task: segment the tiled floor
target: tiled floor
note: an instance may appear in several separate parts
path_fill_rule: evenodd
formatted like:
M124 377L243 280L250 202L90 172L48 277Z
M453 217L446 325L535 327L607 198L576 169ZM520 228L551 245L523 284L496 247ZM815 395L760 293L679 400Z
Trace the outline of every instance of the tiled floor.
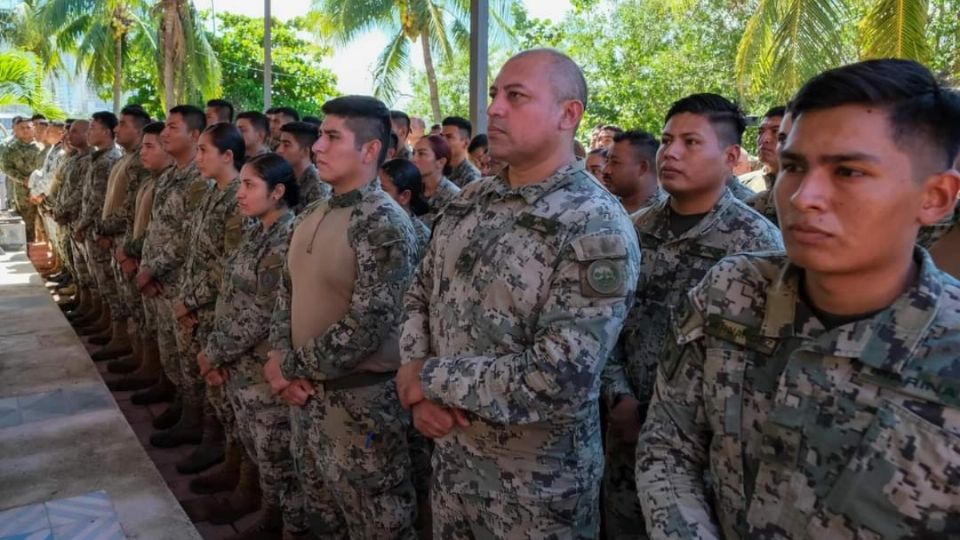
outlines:
M53 500L40 504L34 504L10 509L0 512L0 540L42 539L55 540L125 540L125 536L112 502L105 491L97 491L78 496Z
M190 454L196 446L188 445L173 449L158 449L150 445L149 438L153 431L152 420L166 409L166 403L144 406L134 405L130 400L134 392L127 391L123 392L112 392L117 404L172 492L181 504L204 497L193 493L189 489L189 482L198 475L184 475L177 472L175 464ZM204 540L216 540L229 538L242 531L257 519L258 514L251 514L232 524L219 526L208 523L194 523ZM101 374L106 378L108 362L95 363ZM98 350L99 346L91 345L84 339L84 343L90 353ZM3 405L0 401L0 422L3 421ZM217 496L227 496L226 492Z

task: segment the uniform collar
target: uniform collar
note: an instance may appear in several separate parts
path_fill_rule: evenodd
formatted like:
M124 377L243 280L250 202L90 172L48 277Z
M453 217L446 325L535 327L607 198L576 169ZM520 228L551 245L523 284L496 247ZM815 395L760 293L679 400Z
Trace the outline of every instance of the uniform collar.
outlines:
M697 238L709 231L720 219L725 212L736 200L732 192L728 189L723 189L719 199L707 214L693 227L676 238L670 230L670 196L665 198L653 206L637 220L637 227L642 232L663 241Z
M508 167L503 169L492 181L492 193L502 198L515 197L522 197L528 205L532 205L542 197L567 185L580 173L585 174L584 162L579 162L562 167L541 181L516 188L511 187L508 180Z
M328 204L330 208L342 208L356 205L367 195L380 189L380 180L375 178L368 183L358 188L343 194L335 194L329 199Z
M804 340L804 347L825 355L852 358L877 369L898 373L913 360L937 314L943 287L943 275L935 266L926 251L916 248L913 256L920 266L915 283L888 307L872 317L827 330L802 305L799 294L799 281L803 274L802 269L790 263L783 268L778 277L768 288L766 306L761 332L766 337L798 337Z

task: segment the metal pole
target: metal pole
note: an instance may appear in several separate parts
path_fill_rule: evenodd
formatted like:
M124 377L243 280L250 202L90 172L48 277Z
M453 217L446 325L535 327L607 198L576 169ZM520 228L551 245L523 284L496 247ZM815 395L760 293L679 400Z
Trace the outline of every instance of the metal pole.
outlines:
M488 82L489 0L471 0L470 66L470 115L474 134L485 133L487 128L487 104Z
M272 54L271 17L271 0L264 0L264 78L263 82L264 96L264 110L268 109L272 107L272 101L271 97L272 91Z

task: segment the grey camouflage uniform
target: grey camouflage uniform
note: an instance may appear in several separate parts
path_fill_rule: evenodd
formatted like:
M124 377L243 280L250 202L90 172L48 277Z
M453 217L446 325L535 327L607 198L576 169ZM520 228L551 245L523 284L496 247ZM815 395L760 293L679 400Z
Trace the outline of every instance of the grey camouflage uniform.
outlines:
M122 203L115 205L112 209L104 208L101 221L95 226L95 232L101 236L111 238L114 247L106 251L109 257L108 262L116 288L114 302L110 305L112 319L116 322L122 322L132 317L138 324L142 323L142 316L140 296L135 283L124 276L113 254L115 247L123 244L126 236L132 230L136 196L141 183L149 176L149 172L144 169L141 162L139 147L132 151L124 153L115 164L110 173L105 190L105 201L112 197L116 191L122 190L123 196Z
M216 302L214 325L206 340L204 350L213 368L229 370L226 391L236 416L237 431L248 455L256 461L259 471L263 500L282 509L286 527L293 532L306 530L303 495L297 480L290 448L291 434L289 408L281 398L273 393L263 374L263 367L269 347L268 340L276 290L281 278L294 219L293 212L286 212L267 230L258 219L247 222L241 244L227 256L223 280Z
M319 174L315 166L311 164L297 180L300 197L298 204L292 209L295 214L299 214L305 208L314 201L329 199L332 194L332 188L320 179Z
M348 312L321 335L311 338L303 347L293 350L291 329L292 283L289 261L280 284L271 330L272 348L285 352L281 367L286 379L305 378L320 390L302 407L291 407L294 456L314 534L322 538L336 537L365 538L414 538L415 492L411 481L410 458L406 435L410 414L402 409L393 379L349 389L323 390L323 385L353 374L398 331L402 313L402 296L415 270L417 244L407 213L382 190L376 178L362 188L313 203L298 218L298 225L317 211L324 216L338 209L351 209L346 235L356 258L356 274ZM313 231L294 230L288 260L294 259L299 234L310 235Z
M432 230L439 215L442 211L460 192L460 188L448 179L445 176L440 182L432 197L426 200L429 206L429 211L425 214L415 217L424 223L428 228Z
M762 215L775 225L779 225L778 217L772 190L766 190L748 198L744 202L749 206Z
M689 230L676 237L670 228L671 213L669 198L637 215L635 223L643 256L635 303L629 314L615 352L603 371L603 392L609 407L616 402L617 396L628 395L640 401L637 421L642 424L653 390L659 357L667 336L670 315L686 295L721 258L740 252L777 250L783 248L780 232L774 225L737 199L730 190L726 190L710 212ZM634 479L635 445L626 447L612 430L608 433L604 482L604 508L607 531L611 538L640 538L644 532Z
M888 308L873 316L826 329L798 292L803 272L780 253L745 255L726 259L712 269L677 312L661 362L650 416L641 436L637 459L637 481L648 529L655 538L861 538L955 538L960 532L960 404L957 400L960 336L960 282L936 269L926 252L917 248L918 277ZM709 470L713 489L707 489L703 475Z
M157 179L150 222L142 243L140 269L149 271L163 288L163 293L156 298L157 339L164 373L179 389L181 385L180 365L182 361L177 343L178 323L173 313L171 302L179 294L178 287L181 268L186 259L187 247L187 222L194 213L208 185L207 181L202 179L195 163L191 161L186 167L171 166Z
M57 143L45 153L46 156L41 167L32 173L29 182L29 196L34 197L44 197L42 203L37 207L43 222L44 228L48 237L49 243L61 262L66 258L60 249L60 234L56 223L52 215L52 194L54 186L54 181L58 179L57 172L68 155L62 143Z
M638 215L648 208L656 205L668 199L669 196L665 190L658 185L655 193L646 200L639 209L629 214L631 221L635 221Z
M87 265L94 278L99 295L110 308L112 314L120 302L116 284L110 264L111 254L109 249L102 249L94 238L94 233L101 221L107 182L113 165L120 159L122 152L120 148L112 144L109 148L94 150L91 154L91 162L83 186L80 216L75 225L76 230L83 233Z
M467 158L465 158L458 166L454 167L448 179L461 189L471 182L478 180L482 177L480 170Z
M217 297L222 283L225 260L241 242L245 218L237 209L236 195L241 184L239 176L221 188L214 181L209 181L185 230L188 248L180 276L178 300L184 304L197 319L198 323L189 330L178 325L177 341L182 360L180 367L181 379L180 393L185 404L203 404L207 413L215 413L223 427L230 443L238 444L234 412L222 386L208 388L200 372L196 359L213 327Z
M946 216L937 223L927 226L921 227L918 236L917 244L922 247L928 249L936 243L941 238L960 223L960 202L958 202L953 212Z
M43 162L42 155L43 145L33 141L26 143L14 137L8 144L0 156L0 167L9 180L8 186L12 183L14 189L13 193L7 193L8 200L12 200L17 210L23 219L26 227L27 238L32 241L35 233L36 206L29 201L30 192L28 182L32 172L40 167Z
M422 265L405 299L407 314L400 346L404 362L426 359L421 376L425 397L441 405L464 410L472 424L435 441L432 499L435 538L595 538L599 532L599 486L603 465L598 403L601 370L614 345L633 298L640 258L636 234L621 204L589 175L581 162L560 169L539 183L512 190L505 172L470 184L443 212Z
M755 195L755 192L740 182L736 176L731 176L727 182L727 186L737 199L744 201Z
M58 188L52 195L51 207L53 216L60 226L58 238L61 251L67 255L66 261L68 268L80 287L88 288L90 284L82 254L78 252L71 237L73 222L79 214L82 183L86 169L89 165L89 150L81 151L74 149L72 153L67 157L58 173L61 177Z

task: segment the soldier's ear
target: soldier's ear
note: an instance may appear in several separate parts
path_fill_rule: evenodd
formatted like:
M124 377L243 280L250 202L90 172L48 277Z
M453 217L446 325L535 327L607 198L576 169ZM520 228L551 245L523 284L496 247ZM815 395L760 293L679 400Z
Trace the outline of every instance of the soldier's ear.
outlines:
M960 192L960 173L955 169L949 169L933 175L924 180L922 185L923 199L918 218L921 225L930 225L936 223L954 211L958 203L958 192Z

